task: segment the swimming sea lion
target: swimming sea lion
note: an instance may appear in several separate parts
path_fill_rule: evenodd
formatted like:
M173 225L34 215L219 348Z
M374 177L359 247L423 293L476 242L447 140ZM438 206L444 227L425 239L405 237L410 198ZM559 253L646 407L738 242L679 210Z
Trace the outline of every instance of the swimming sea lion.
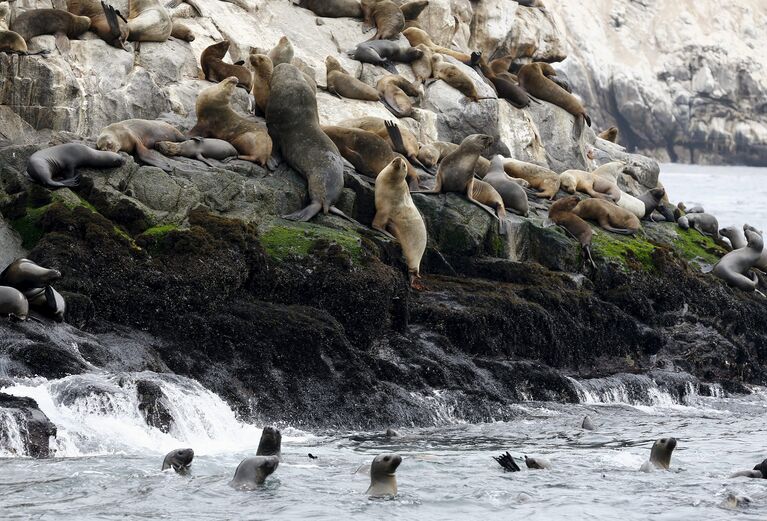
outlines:
M114 8L101 0L66 0L67 10L73 14L90 18L91 22L90 29L101 39L111 46L125 50L125 43L129 34L127 23L120 19ZM116 26L117 30L113 30Z
M228 485L239 490L253 490L264 483L267 477L273 473L279 465L279 458L275 456L258 456L244 459L238 466L233 478Z
M674 437L660 439L654 442L651 451L650 459L641 466L640 471L645 472L650 472L656 469L667 470L670 468L670 463L672 454L677 444L677 441Z
M456 66L446 62L440 54L433 54L432 59L432 74L435 79L441 79L470 99L475 102L479 100L479 96L475 85L470 77Z
M550 64L538 62L523 65L519 71L518 76L521 87L532 96L559 106L576 117L576 122L574 128L574 138L579 139L585 123L591 126L591 120L580 101L552 80L550 76L556 76L556 72Z
M612 126L597 135L598 137L607 141L611 142L616 143L619 135L619 131L617 127Z
M238 151L238 159L257 163L263 167L271 160L273 142L263 124L248 119L238 114L231 106L230 99L239 81L238 77L230 77L217 84L202 90L198 95L196 102L197 123L189 132L190 137L210 137L224 140L232 144Z
M413 115L413 105L410 96L419 97L419 91L405 78L399 75L386 75L377 82L376 88L381 100L388 109L398 118L409 117Z
M505 472L518 472L522 470L508 451L506 453L496 457L494 455L493 459L497 461L504 469Z
M180 23L176 21L172 21L172 28L171 37L179 39L184 41L191 42L195 40L195 36L193 32L189 27L184 24Z
M755 466L752 470L744 471L740 471L733 474L728 477L732 478L739 477L744 477L756 479L767 479L767 458L760 463Z
M590 198L581 201L571 212L586 220L596 221L603 229L615 233L626 235L632 235L637 232L641 225L639 220L635 215L611 202L601 199Z
M156 143L163 141L170 141L179 142L185 140L184 136L177 129L165 122L136 119L130 119L109 125L102 130L97 139L97 149L115 152L123 151L129 154L135 154L142 163L157 167L169 172L172 168L167 161L153 149Z
M560 187L561 181L560 176L554 172L546 168L534 164L507 158L504 162L504 169L509 176L522 179L528 182L532 188L539 190L535 197L550 199L554 199Z
M194 451L190 448L185 448L183 449L178 449L170 451L165 457L163 461L161 470L166 470L172 468L176 473L184 474L188 472L192 463L194 456Z
M596 266L591 253L591 247L593 232L589 224L573 212L580 201L578 197L573 195L565 197L555 202L551 207L549 211L549 218L556 224L562 227L576 239L580 243L582 250L582 262L589 261L592 266Z
M396 40L405 27L405 19L403 14L399 7L395 3L390 0L361 0L361 4L364 18L367 23L376 28L376 32L370 40Z
M538 470L544 470L551 469L552 467L551 463L546 459L539 457L529 457L525 455L525 461L526 465L529 469Z
M762 255L764 247L762 236L752 229L745 229L745 234L747 241L746 247L732 251L723 256L720 260L714 267L712 273L726 282L731 286L735 287L744 291L754 291L758 284L758 280L753 271L751 279L747 275L748 271L758 263Z
M241 65L228 64L222 60L228 51L231 43L227 40L222 41L208 46L202 53L200 59L201 66L205 79L214 82L219 82L229 77L233 76L238 78L238 86L243 87L250 92L253 79L252 74L249 69Z
M429 48L434 53L449 55L463 63L467 64L471 62L471 55L437 45L432 40L428 33L419 28L413 27L408 27L403 32L403 34L407 39L412 47L415 47L422 43Z
M20 320L26 320L29 312L29 305L25 296L18 290L12 287L6 286L0 286L0 316L6 317L7 316Z
M422 57L424 52L413 47L404 47L395 42L384 40L379 40L375 41L369 41L358 44L354 49L347 52L347 55L353 59L365 63L369 63L383 67L395 74L399 73L392 62L410 63Z
M561 182L561 188L567 192L573 194L577 191L588 194L592 197L609 200L613 202L619 201L621 197L621 192L616 183L591 173L579 170L568 170L560 174Z
M62 277L61 271L45 268L26 258L19 258L5 268L0 275L0 285L9 286L23 292L37 288L44 288Z
M589 416L585 416L582 421L581 428L585 430L595 430L596 428L591 419Z
M281 434L279 430L271 426L266 426L262 431L261 437L259 443L256 453L257 456L274 456L281 459Z
M327 90L332 93L345 98L369 101L378 101L380 96L376 89L351 75L345 70L337 59L329 55L325 60L327 73L326 78Z
M195 137L186 141L180 142L163 141L156 144L156 149L162 154L166 156L179 156L196 159L211 167L216 167L208 159L224 160L238 155L236 148L226 141L218 139Z
M372 228L384 232L390 231L397 239L401 246L408 268L410 284L414 289L423 289L420 279L420 264L427 244L427 233L423 218L413 202L406 180L408 175L408 166L404 158L397 157L378 174L375 184L375 200L376 214L372 224Z
M371 498L395 497L397 493L397 482L395 473L403 458L397 454L380 454L374 458L370 471L371 483L366 493Z
M359 19L363 17L362 9L359 0L299 0L297 6L308 9L312 11L318 16L332 18L344 17L357 18Z
M288 64L281 64L274 69L270 84L271 94L267 105L266 119L269 132L274 139L287 163L307 180L310 199L310 203L304 209L284 217L293 220L308 221L321 211L326 214L330 212L346 217L335 205L343 188L343 160L335 144L320 128L316 97L300 71L295 66Z
M75 39L90 29L91 21L87 16L78 16L60 9L32 9L19 13L9 26L10 31L17 33L28 43L31 38L41 35L54 35L56 40L56 47L62 54L66 54L70 48L69 39Z
M730 226L719 230L719 235L725 237L730 240L731 247L733 250L747 247L747 241L744 232L744 228ZM767 249L764 249L759 260L754 266L762 271L767 272Z
M40 150L30 156L26 164L27 173L33 181L48 188L74 187L80 184L80 175L76 172L77 168L85 167L100 168L112 168L124 164L125 160L120 154L95 150L85 145L74 143L69 143L55 146Z
M36 288L22 291L32 309L44 316L52 319L57 322L63 322L66 311L66 303L62 295L55 290L52 286L48 285L43 288Z
M253 68L252 85L252 92L255 102L255 109L256 115L265 116L266 106L270 93L269 83L273 72L273 65L271 60L268 56L260 54L252 54L248 57Z
M271 60L274 66L284 63L291 63L294 57L294 50L292 44L286 36L282 36L275 47L269 51L267 55Z
M637 197L645 204L645 214L643 218L653 220L652 213L661 205L663 197L665 196L665 189L661 188L654 188Z
M164 42L170 37L173 29L173 24L170 16L167 10L156 0L130 0L128 22L129 35L128 40L136 42Z
M504 158L500 155L496 155L491 162L490 168L483 178L483 181L489 184L499 193L502 198L506 208L513 211L519 215L527 216L529 212L529 205L527 195L524 189L507 175L504 169Z

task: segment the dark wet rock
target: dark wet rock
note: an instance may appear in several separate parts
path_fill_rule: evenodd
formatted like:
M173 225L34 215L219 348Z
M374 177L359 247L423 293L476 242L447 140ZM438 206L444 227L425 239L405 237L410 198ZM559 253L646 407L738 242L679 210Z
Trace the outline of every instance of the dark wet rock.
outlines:
M4 421L0 423L0 447L7 448L11 445L9 437L13 434L7 430L12 427L20 437L23 445L23 454L36 458L46 458L52 455L50 447L50 437L55 437L57 432L56 427L38 407L36 401L30 398L13 396L0 392L0 412L4 413Z
M139 403L138 408L148 425L156 428L165 433L169 433L174 423L173 417L168 407L166 399L159 384L155 382L147 380L137 380L136 387L137 398Z

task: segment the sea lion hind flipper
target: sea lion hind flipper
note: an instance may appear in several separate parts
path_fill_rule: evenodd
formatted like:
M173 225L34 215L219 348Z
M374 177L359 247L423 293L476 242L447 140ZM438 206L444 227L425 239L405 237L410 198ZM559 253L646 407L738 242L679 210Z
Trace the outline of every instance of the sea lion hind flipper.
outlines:
M60 180L61 181L55 181L55 184L50 186L54 186L58 188L64 187L71 188L79 186L81 182L81 176L78 172L75 175L69 178Z
M61 32L58 32L54 35L55 39L55 43L56 47L62 55L66 55L70 52L71 47L69 39L65 33Z
M281 216L286 220L306 222L310 220L319 213L322 209L322 204L318 202L313 202L301 210L287 215Z
M56 299L54 289L48 284L45 288L44 293L48 309L55 311L57 307Z
M341 217L353 223L358 224L359 224L356 220L351 217L347 215L341 210L334 206L330 206L329 208L329 212L333 214Z
M137 142L135 147L136 155L142 162L148 165L157 167L167 172L171 172L172 168L163 155L156 151L148 149L143 143Z
M602 226L605 230L614 233L624 235L634 235L635 231L629 229L613 228L615 227L604 225L606 226Z
M516 463L508 451L506 453L501 455L497 457L492 458L500 464L506 472L518 472L522 470Z
M217 167L200 153L198 153L195 157L197 160L205 164L211 168Z
M102 1L101 4L106 19L109 26L110 33L113 38L118 39L120 38L121 34L118 18L118 12L110 5Z

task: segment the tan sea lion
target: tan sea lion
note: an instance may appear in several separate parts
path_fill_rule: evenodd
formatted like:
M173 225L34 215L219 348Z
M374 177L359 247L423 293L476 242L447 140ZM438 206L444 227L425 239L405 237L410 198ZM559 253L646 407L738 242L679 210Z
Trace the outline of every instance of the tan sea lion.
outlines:
M28 54L28 49L25 41L18 33L6 30L0 30L0 52L5 53Z
M435 53L447 55L451 56L463 63L467 64L471 62L471 57L469 54L436 45L431 39L428 33L416 27L408 27L403 32L403 34L407 39L412 47L416 47L420 44L424 44Z
M386 75L377 82L376 88L381 100L388 109L396 116L400 118L407 117L411 117L413 113L413 104L409 96L418 97L420 93L417 88L410 83L407 79L399 75Z
M379 101L380 95L376 89L351 75L342 66L338 60L332 56L328 56L325 61L327 74L326 76L327 90L332 93L344 98L355 99L369 101Z
M402 137L402 144L399 146L393 142L386 124L386 120L375 117L362 117L342 121L339 125L342 126L362 129L376 134L386 140L392 149L406 157L413 164L419 165L418 154L420 146L415 135L404 127L399 126L399 130Z
M602 228L610 232L626 235L632 235L636 233L641 226L639 219L633 214L609 201L602 199L589 198L582 201L571 211L583 219L597 222Z
M420 44L414 47L422 52L422 56L412 62L411 63L412 70L415 77L416 81L422 84L432 77L432 60L433 54L430 48L424 44Z
M294 57L294 50L292 44L286 36L282 36L275 47L268 52L268 56L272 61L273 65L276 66L282 63L291 63Z
M574 138L579 138L585 124L591 125L591 120L580 101L550 78L552 76L556 76L556 72L550 64L539 62L535 62L521 66L518 75L520 86L531 95L537 98L554 104L562 108L576 117L576 121L574 129Z
M362 9L359 0L298 0L298 6L312 11L318 16L331 18L346 17L361 19L363 15Z
M166 156L179 156L196 159L211 167L216 167L208 159L224 160L230 158L238 157L238 151L229 142L218 139L195 137L186 141L180 142L161 141L156 144L156 149L162 154Z
M561 182L561 188L567 192L573 194L577 191L587 194L594 198L607 199L616 203L621 199L621 191L615 183L592 173L579 170L568 170L560 174Z
M714 267L712 273L723 280L729 285L747 292L753 292L757 287L759 282L756 275L752 270L750 278L748 272L759 263L764 249L764 242L761 234L753 228L745 225L744 232L748 244L743 248L737 249L725 254Z
M405 19L403 14L399 7L395 3L390 0L361 0L362 11L364 19L368 25L376 28L376 33L369 40L396 40L405 27Z
M270 93L269 83L273 72L273 65L271 60L268 56L260 54L252 54L248 57L253 68L252 85L252 92L255 102L255 109L256 115L265 115L266 107Z
M529 183L531 187L540 191L535 196L541 198L554 199L560 187L561 181L560 176L547 168L513 159L506 159L504 163L504 169L509 176L516 178L523 179Z
M187 26L183 24L173 20L172 25L172 29L171 36L174 38L189 42L195 41L195 36L192 30Z
M249 69L241 65L228 64L222 60L228 51L230 43L227 39L223 41L213 44L204 49L200 58L201 67L206 80L214 82L219 82L225 79L233 76L238 78L238 86L250 91L252 86L253 76Z
M430 144L423 145L423 143L419 149L418 156L417 154L418 159L424 166L428 168L432 168L436 166L439 162L440 158L440 151L434 145Z
M0 316L5 317L11 317L22 321L27 319L29 311L29 304L25 296L18 290L12 287L4 286L0 286Z
M505 203L502 197L494 187L485 181L478 179L474 179L472 191L472 199L494 210L501 224L501 230L506 222L506 208ZM503 234L506 232L502 231L499 233Z
M19 35L28 43L31 38L41 35L54 35L56 40L56 47L62 54L66 54L70 48L69 39L75 39L90 29L91 19L85 16L78 16L60 9L33 9L22 12L11 22L9 29Z
M129 14L128 18L129 40L137 42L147 41L156 42L164 42L169 38L173 30L173 26L171 18L167 10L156 0L129 0Z
M118 12L111 6L100 0L67 0L66 5L69 12L76 15L89 17L91 21L90 30L97 34L97 36L111 46L125 50L125 42L128 38L129 32L128 26L126 22L119 18ZM113 30L116 26L117 30Z
M502 198L505 208L509 209L522 216L527 216L529 212L529 204L527 194L522 186L507 175L504 169L504 159L501 155L496 155L491 162L491 166L483 178L483 181L489 184L499 193Z
M410 283L414 289L424 289L420 282L420 263L426 248L427 238L427 231L422 217L412 200L406 180L408 176L408 163L401 157L396 157L376 176L375 189L375 198L376 214L372 224L372 228L384 232L390 231L400 243L408 268Z
M230 77L217 84L202 90L197 97L196 104L197 123L189 133L189 137L208 137L221 139L230 143L236 148L239 154L238 159L255 162L261 166L267 166L270 160L272 152L272 140L263 124L248 119L238 114L231 106L230 99L239 81L237 77Z
M619 136L619 131L617 127L612 126L597 135L598 137L607 141L611 142L616 143Z
M129 154L135 154L141 162L163 169L167 172L171 171L171 167L164 157L153 149L156 143L163 141L171 141L178 142L186 139L177 129L165 122L137 119L130 119L109 125L102 130L97 139L97 149L115 152L123 151Z
M582 251L582 265L587 259L592 266L596 266L591 253L591 248L593 232L589 224L573 212L580 201L577 196L572 195L565 197L554 202L549 210L549 218L556 224L563 228L580 243Z
M432 59L432 74L435 79L441 79L470 99L475 102L479 101L479 96L475 85L470 77L456 66L445 61L440 54L433 54Z
M640 471L645 472L650 472L657 469L664 470L668 470L670 467L671 456L677 444L677 440L673 437L656 440L653 445L651 451L650 459L641 466Z
M397 454L382 454L375 457L371 466L370 474L371 478L371 483L366 493L369 497L374 498L392 497L397 495L397 482L395 473L402 460L401 456Z

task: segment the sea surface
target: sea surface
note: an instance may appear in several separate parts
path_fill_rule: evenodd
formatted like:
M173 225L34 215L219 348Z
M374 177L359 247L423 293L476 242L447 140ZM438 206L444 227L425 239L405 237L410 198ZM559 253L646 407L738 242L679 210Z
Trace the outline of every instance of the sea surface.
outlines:
M20 441L11 434L21 427L11 418L0 414L0 426L7 446L0 451L0 519L93 520L133 519L234 520L518 520L767 520L767 480L729 479L732 472L749 469L767 457L767 389L756 389L753 395L734 397L701 397L691 389L683 399L676 399L659 389L651 389L641 401L632 401L619 379L599 393L584 392L581 405L533 402L507 405L515 414L514 421L467 424L453 416L449 405L432 396L438 426L425 429L393 424L400 436L388 438L381 432L327 431L315 433L283 425L283 462L262 488L245 493L227 486L239 461L255 454L262 426L242 423L224 401L195 382L178 376L103 372L52 380L22 379L0 391L33 398L58 428L54 457L43 461L23 457ZM673 200L700 204L719 217L721 225L749 223L767 229L767 169L663 166L661 177ZM364 495L370 481L365 468L378 453L397 452L404 457L397 473L400 494L389 500L370 500ZM168 434L145 425L136 401L136 381L154 379L162 389L174 421ZM674 436L679 440L669 471L638 472L656 438ZM190 476L159 470L166 452L188 446L197 452ZM491 457L508 451L519 460L522 472L505 473ZM552 462L552 470L525 470L523 455L543 456ZM728 507L727 496L748 496L749 506ZM593 432L580 428L584 415L590 416L598 428Z

